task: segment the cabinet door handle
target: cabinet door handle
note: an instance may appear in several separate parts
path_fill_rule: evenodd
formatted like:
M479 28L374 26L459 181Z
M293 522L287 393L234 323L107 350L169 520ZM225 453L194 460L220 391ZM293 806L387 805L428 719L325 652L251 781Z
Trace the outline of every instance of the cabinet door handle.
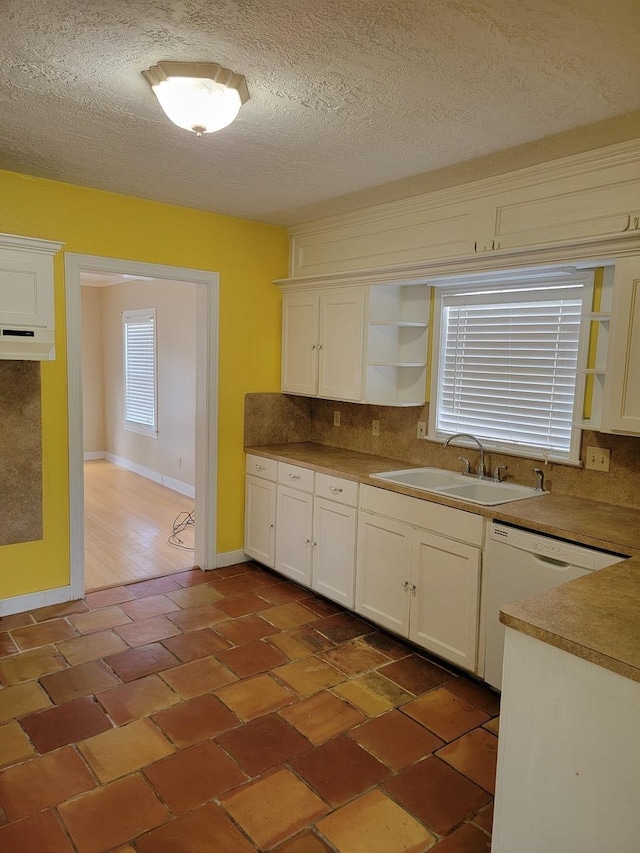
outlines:
M305 544L309 545L311 544L311 540L308 538L304 540Z
M403 580L405 581L402 581L402 585L405 589L406 588L409 586L409 582L407 580Z
M315 350L316 349L316 345L315 344L311 344L310 347L311 350Z
M329 486L329 489L333 494L342 493L344 488L332 486Z
M256 471L257 470L262 471L266 470L266 466L257 464L255 464Z
M317 542L313 541L310 542L311 546L311 547L315 547L317 546Z
M301 479L301 475L299 475L291 474L290 472L289 476L291 480L299 480Z
M323 349L323 345L322 344L318 344L317 347L318 350L322 350Z
M273 529L275 525L272 523L273 524L269 524L269 529Z
M500 242L498 241L492 241L492 250L499 250L500 248Z
M410 584L409 587L410 591L415 591L416 589L416 585L414 584Z

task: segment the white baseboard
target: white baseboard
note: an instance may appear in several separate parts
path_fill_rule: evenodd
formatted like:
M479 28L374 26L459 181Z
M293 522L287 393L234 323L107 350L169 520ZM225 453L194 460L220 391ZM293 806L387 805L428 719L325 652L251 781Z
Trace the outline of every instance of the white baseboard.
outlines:
M190 498L195 500L195 487L188 484L165 475L162 475L161 479L162 485Z
M0 600L0 616L4 616L36 609L47 606L71 601L73 599L71 586L66 586L28 594L22 595Z
M146 478L152 481L162 485L188 497L195 498L195 487L167 476L127 459L105 451L104 458L109 462Z
M216 567L221 568L249 561L243 550L237 550L235 551L224 552L216 554Z
M89 451L84 453L84 460L87 461L96 460L100 460L105 459L106 453L105 451Z

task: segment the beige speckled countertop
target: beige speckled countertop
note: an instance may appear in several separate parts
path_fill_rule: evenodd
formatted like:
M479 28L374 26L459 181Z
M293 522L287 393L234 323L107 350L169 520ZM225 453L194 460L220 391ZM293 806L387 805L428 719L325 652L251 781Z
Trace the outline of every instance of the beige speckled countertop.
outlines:
M630 560L551 589L544 593L504 607L501 618L506 625L629 678L640 682L640 511L628 508L554 494L487 507L371 479L370 474L413 466L399 461L311 443L246 447L247 452L290 463L464 510L598 548L634 557Z
M501 620L505 625L640 683L640 558L635 557L622 563L589 574L522 601L508 604L502 608Z

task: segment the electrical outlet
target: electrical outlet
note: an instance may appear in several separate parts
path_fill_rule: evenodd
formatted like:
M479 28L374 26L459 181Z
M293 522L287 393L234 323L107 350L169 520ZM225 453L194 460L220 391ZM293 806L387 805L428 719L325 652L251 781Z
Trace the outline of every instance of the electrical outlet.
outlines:
M607 472L610 470L610 449L598 447L587 446L586 451L586 463L585 468L593 470Z
M333 425L336 427L340 426L341 422L340 410L336 410L335 412L334 410Z
M178 461L177 464L179 469L183 468L182 467L182 457L178 457Z
M380 421L378 420L372 420L372 436L377 437L380 435Z
M426 436L426 422L418 422L417 427L417 439L424 439Z

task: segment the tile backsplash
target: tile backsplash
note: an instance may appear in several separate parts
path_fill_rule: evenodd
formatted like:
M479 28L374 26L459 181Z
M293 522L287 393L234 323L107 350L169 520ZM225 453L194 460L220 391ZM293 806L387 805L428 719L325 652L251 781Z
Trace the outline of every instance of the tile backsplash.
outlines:
M250 394L245 401L245 446L307 441L397 459L400 466L433 466L456 470L460 468L459 456L469 457L473 468L477 463L477 452L470 448L446 447L438 443L418 439L416 435L418 421L428 421L429 406L404 408L383 407L291 396L280 394ZM640 508L640 438L605 434L585 431L582 438L583 460L588 446L606 447L611 449L611 470L606 473L552 463L545 465L537 460L516 457L490 452L485 455L486 469L490 473L496 465L507 465L506 478L522 484L535 485L534 466L545 470L545 487L556 493L632 507ZM380 421L380 436L374 437L371 431L373 419ZM340 427L334 426L334 414L340 411Z
M31 361L0 361L0 545L4 545L42 539L42 489L40 363Z

